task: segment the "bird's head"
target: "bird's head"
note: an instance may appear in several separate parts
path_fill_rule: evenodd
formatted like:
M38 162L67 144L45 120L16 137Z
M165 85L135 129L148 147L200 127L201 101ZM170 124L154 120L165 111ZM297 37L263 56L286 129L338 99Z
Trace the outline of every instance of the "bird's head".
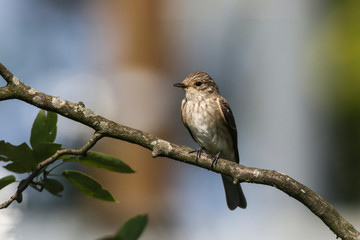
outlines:
M183 88L186 94L186 98L189 100L202 97L206 97L213 94L219 94L218 88L216 84L212 78L206 73L204 72L198 71L193 73L192 73L185 78L183 82L174 84L175 87Z

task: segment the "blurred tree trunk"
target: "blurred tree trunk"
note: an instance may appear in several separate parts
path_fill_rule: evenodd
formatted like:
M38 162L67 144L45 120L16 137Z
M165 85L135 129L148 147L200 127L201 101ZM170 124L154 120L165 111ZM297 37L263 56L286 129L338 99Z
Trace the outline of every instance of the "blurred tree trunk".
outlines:
M165 57L164 41L159 23L157 19L161 3L159 0L128 0L116 1L95 2L94 10L102 20L107 30L113 38L108 40L112 52L109 59L104 59L111 65L106 67L106 72L110 72L111 82L115 97L113 108L115 118L112 118L117 122L144 129L156 135L166 137L167 133L166 126L162 125L161 115L158 111L166 112L167 108L156 107L160 99L159 89L153 89L165 80L161 77L166 71L162 64ZM99 211L104 213L107 219L117 225L121 220L137 214L149 213L152 224L159 220L166 221L170 213L167 209L165 195L166 187L171 179L165 174L169 172L167 162L156 159L152 159L149 151L132 144L108 139L99 142L100 150L118 157L128 163L136 172L135 174L110 174L99 171L95 174L114 195L120 204L106 204L100 203L96 205ZM152 108L149 115L147 108Z

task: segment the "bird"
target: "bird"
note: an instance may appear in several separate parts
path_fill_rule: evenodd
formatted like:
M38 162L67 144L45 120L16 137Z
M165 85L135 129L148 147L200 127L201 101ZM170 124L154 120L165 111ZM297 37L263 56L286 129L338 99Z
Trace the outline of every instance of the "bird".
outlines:
M221 96L217 85L210 75L201 71L196 71L187 76L181 83L175 83L174 87L182 88L185 92L185 97L181 103L181 115L182 121L192 137L201 148L188 152L190 153L196 152L196 160L200 157L202 150L214 157L211 166L216 165L218 158L223 158L234 162L239 163L239 158L237 134L237 130L234 117L227 100ZM230 210L234 210L238 207L245 209L247 206L247 202L241 187L239 183L234 183L232 178L225 175L221 175L225 191L227 205Z

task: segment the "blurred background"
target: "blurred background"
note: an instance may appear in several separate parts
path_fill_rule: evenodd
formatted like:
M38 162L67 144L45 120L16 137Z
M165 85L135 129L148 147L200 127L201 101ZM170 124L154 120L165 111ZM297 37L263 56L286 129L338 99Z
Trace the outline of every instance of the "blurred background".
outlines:
M191 72L199 70L207 72L216 80L223 96L228 100L236 118L239 135L239 148L241 163L247 166L278 170L287 174L311 188L329 202L359 230L360 224L360 2L356 0L338 1L269 0L265 1L237 0L208 1L142 0L101 1L79 0L36 0L20 1L0 0L0 61L22 81L40 91L75 102L83 101L90 109L114 121L149 132L174 143L197 148L181 121L180 103L185 94L171 85L182 80ZM83 196L73 186L67 185L62 198L28 189L21 204L15 203L0 213L0 239L96 239L113 233L131 216L149 213L149 225L140 239L336 239L331 231L305 207L279 190L266 186L242 183L248 202L248 209L231 211L227 208L220 176L209 171L164 158L151 159L151 152L131 144L112 139L103 139L96 146L95 150L114 155L128 163L137 173L129 175L119 174L87 168L83 170L93 176L112 192L119 203L107 203ZM0 138L14 144L28 142L33 121L39 109L18 100L0 102ZM67 147L79 148L92 134L93 130L59 116L57 141ZM0 191L0 200L5 202L16 189L14 184ZM9 175L4 168L0 176ZM80 168L76 165L63 168Z

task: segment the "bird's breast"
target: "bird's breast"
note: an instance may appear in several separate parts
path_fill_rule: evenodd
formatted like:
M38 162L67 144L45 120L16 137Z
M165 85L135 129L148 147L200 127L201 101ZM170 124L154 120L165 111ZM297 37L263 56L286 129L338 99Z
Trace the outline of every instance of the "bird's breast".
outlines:
M219 109L215 99L213 100L208 99L203 101L187 101L184 107L182 112L185 123L195 140L200 146L204 148L207 153L214 154L221 152L226 155L227 152L233 152L232 140L228 129L222 117Z

